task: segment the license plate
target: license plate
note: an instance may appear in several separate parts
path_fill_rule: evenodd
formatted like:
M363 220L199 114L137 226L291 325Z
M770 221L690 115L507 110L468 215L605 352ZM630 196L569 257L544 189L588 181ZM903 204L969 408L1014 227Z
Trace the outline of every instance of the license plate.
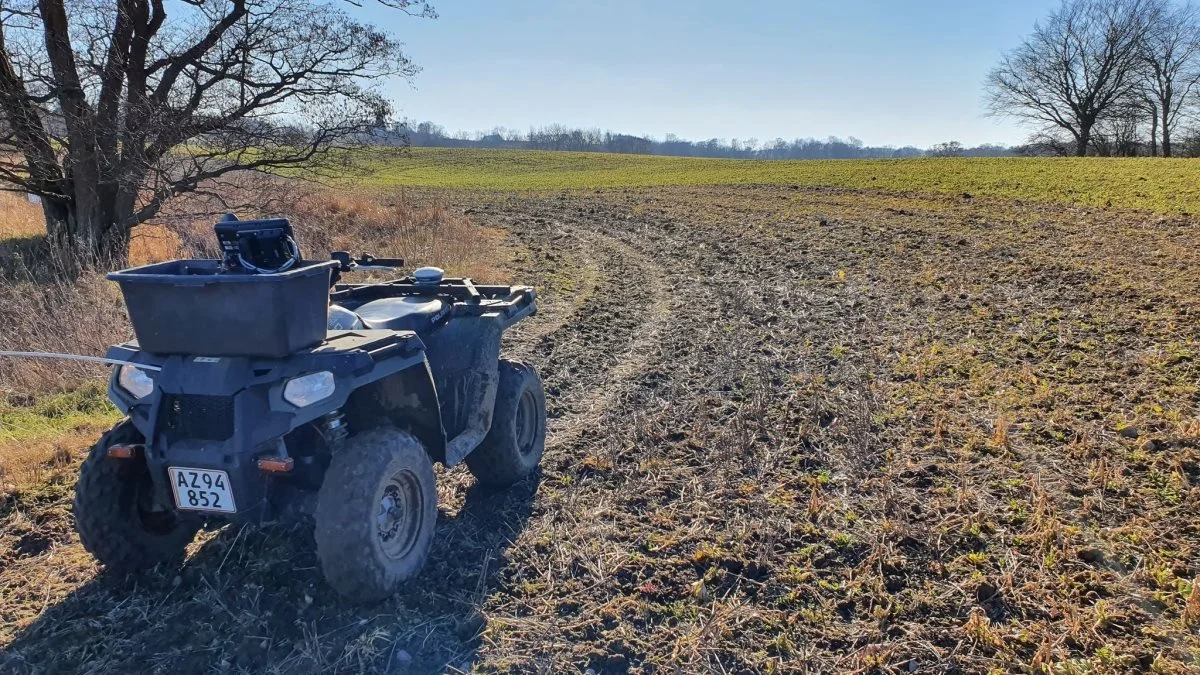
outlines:
M168 472L178 509L210 512L235 513L236 508L228 476L225 471L188 468L180 467L169 467Z

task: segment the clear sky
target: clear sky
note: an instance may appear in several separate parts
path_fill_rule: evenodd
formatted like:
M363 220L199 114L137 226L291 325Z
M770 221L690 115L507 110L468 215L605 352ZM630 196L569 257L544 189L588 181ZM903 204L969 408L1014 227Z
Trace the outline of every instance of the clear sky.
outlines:
M400 116L438 122L451 130L486 130L499 126L521 129L552 122L660 137L670 132L689 139L856 136L871 145L929 145L943 141L1015 143L1026 135L1015 123L986 117L981 86L989 68L1059 2L1055 0L817 0L732 2L669 0L610 2L575 0L433 0L441 18L430 22L370 4L355 13L389 30L406 44L410 57L424 69L411 86L400 81L389 86Z

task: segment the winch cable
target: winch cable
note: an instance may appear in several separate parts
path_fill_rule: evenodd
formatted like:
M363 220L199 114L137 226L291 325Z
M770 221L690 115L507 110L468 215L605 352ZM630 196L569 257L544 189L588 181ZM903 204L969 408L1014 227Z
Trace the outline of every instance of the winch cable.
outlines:
M131 362L125 360L69 354L42 352L0 351L0 357L9 357L18 358L22 357L71 360L111 365L131 365L143 370L153 371L157 372L162 370L162 367Z

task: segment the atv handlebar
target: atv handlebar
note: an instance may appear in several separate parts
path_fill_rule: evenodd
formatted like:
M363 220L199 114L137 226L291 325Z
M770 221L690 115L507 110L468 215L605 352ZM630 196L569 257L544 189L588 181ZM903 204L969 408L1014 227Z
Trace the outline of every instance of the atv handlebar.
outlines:
M339 271L343 272L354 271L392 271L404 265L405 260L397 258L377 258L370 254L365 252L356 260L349 252L343 251L331 252L331 259L340 263Z
M331 259L339 263L339 267L332 271L330 282L331 289L338 284L342 273L354 271L393 271L404 265L404 260L397 258L377 258L370 254L364 252L357 260L348 252L344 251L331 252Z

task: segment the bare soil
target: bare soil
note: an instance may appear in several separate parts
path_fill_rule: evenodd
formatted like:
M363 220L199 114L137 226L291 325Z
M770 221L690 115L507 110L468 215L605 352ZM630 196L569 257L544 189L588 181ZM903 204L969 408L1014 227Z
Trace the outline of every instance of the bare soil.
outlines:
M1200 227L1192 219L972 199L775 187L607 190L549 196L451 196L471 220L510 233L511 277L540 287L543 311L514 334L505 349L540 369L549 401L550 435L541 474L503 493L479 489L462 467L441 475L439 531L427 570L394 599L373 608L346 608L321 580L308 530L228 528L203 535L184 566L121 579L99 572L78 546L68 516L70 481L18 493L0 508L0 672L437 672L457 670L643 672L1194 672L1200 665L1200 524L1200 365Z

